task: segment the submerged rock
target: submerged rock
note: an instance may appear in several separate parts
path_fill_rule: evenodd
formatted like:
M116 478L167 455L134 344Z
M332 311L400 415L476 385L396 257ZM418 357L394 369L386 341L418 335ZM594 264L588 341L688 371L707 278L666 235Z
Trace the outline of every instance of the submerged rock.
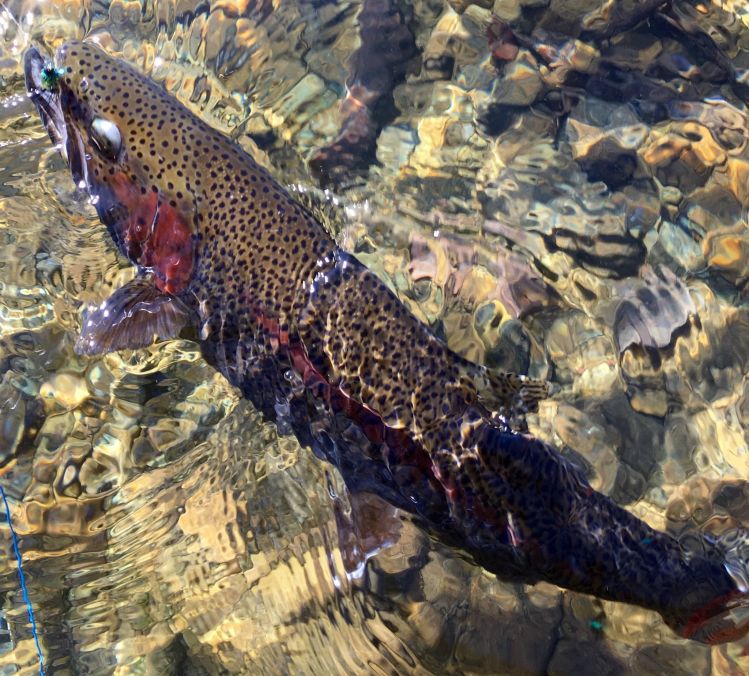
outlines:
M745 305L749 176L746 18L717 3L530 0L417 2L404 22L393 3L380 3L391 30L359 43L361 3L136 3L27 5L50 21L30 31L50 46L85 29L111 50L139 64L206 120L232 134L288 184L312 185L301 159L346 139L341 154L330 153L331 171L370 166L337 199L351 249L387 279L412 310L462 353L487 365L549 376L557 390L529 426L586 469L593 483L655 526L722 533L746 522L749 332ZM207 374L184 343L81 365L69 352L79 321L77 303L94 301L121 274L66 183L38 170L37 132L20 122L0 129L13 151L13 170L3 173L0 334L0 343L3 483L25 502L12 502L43 628L45 650L93 672L105 663L166 673L179 662L210 671L413 669L431 672L571 671L584 660L600 673L747 672L742 644L712 650L677 640L652 613L541 587L520 589L485 577L401 519L399 540L366 561L372 533L358 525L338 484L296 447L270 433L244 409L231 418L232 395ZM391 46L401 54L420 52L407 64L394 60L395 78L378 82L389 37L402 35L409 44ZM24 636L14 568L2 576L18 634ZM5 41L0 86L14 88L17 49ZM369 105L343 107L348 81ZM13 656L30 665L22 640ZM353 583L347 574L358 565L365 572ZM392 108L375 110L392 93ZM42 222L52 235L34 232Z
M632 346L638 346L646 350L656 350L669 346L675 333L687 324L689 318L697 316L696 308L684 283L669 269L661 266L655 269L645 268L642 272L641 283L623 284L621 291L623 298L617 308L614 320L614 332L618 350L620 354Z

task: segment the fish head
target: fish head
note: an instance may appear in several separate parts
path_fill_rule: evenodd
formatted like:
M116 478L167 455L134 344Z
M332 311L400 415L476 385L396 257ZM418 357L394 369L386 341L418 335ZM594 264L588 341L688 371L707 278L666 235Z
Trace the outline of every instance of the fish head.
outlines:
M190 165L195 166L194 152L189 156L185 139L203 131L191 129L192 117L160 87L123 61L110 56L99 47L89 42L68 42L58 50L54 61L45 59L35 47L28 49L24 61L26 86L51 139L59 148L78 187L88 192L101 220L108 228L117 246L132 262L152 273L157 287L164 292L178 294L187 288L193 268L197 235L197 196L189 183Z

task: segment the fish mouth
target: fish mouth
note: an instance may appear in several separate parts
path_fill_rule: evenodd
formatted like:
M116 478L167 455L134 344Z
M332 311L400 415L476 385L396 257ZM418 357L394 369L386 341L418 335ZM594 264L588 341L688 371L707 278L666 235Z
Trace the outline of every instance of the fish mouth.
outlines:
M50 89L43 84L43 72L50 62L41 55L38 49L30 47L24 57L24 69L25 83L28 95L35 106L51 140L60 151L70 169L76 184L83 189L89 187L83 142L74 125L68 124L62 103L62 89Z

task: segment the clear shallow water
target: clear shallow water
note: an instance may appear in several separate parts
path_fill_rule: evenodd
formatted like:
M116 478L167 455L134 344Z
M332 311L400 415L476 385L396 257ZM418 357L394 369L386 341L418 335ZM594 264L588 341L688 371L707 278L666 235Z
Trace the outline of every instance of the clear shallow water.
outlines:
M748 188L744 71L747 31L740 17L707 4L676 3L644 24L602 11L599 3L553 3L519 13L525 3L495 3L494 12L515 25L515 37L507 37L484 5L419 3L405 13L419 51L376 112L376 165L367 173L352 167L326 197L306 163L340 137L339 105L359 38L358 3L209 3L98 4L6 2L0 50L0 471L18 533L45 657L53 673L218 673L222 671L255 673L578 673L582 663L595 673L740 673L747 670L746 641L712 649L676 639L655 614L539 585L527 588L498 582L436 544L384 504L358 506L358 520L336 475L258 417L199 357L195 346L182 340L92 360L72 353L82 305L99 301L133 273L114 253L87 200L79 196L25 97L19 61L31 39L52 48L65 39L93 33L110 50L138 64L212 124L232 134L324 214L343 245L392 282L404 301L458 351L477 361L551 379L559 390L530 422L532 430L589 467L592 483L656 527L679 533L747 525L746 369L749 321L744 298ZM0 586L9 633L0 658L4 670L35 670L36 658L5 525ZM352 135L363 150L366 134Z

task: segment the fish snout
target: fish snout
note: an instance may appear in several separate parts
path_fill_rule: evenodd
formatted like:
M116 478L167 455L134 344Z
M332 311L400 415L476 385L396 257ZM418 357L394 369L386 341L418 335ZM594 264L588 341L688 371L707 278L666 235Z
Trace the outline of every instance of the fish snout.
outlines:
M35 105L42 121L52 141L56 145L61 144L65 137L64 120L59 101L59 96L56 90L56 82L59 77L59 72L49 59L44 58L36 47L29 47L24 56L24 73L26 89L30 99Z
M24 56L24 72L26 88L32 98L42 89L41 74L45 64L45 60L41 55L39 51L36 47L30 47L26 52Z

